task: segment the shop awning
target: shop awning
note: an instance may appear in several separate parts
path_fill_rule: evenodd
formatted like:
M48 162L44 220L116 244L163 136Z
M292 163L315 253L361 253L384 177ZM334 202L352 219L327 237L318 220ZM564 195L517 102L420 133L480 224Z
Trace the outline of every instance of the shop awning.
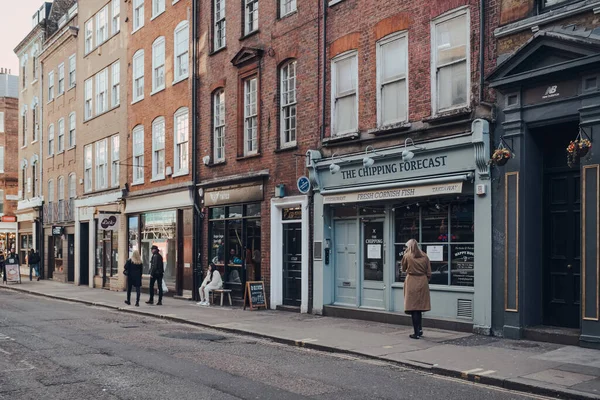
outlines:
M393 188L386 185L379 186L377 189L354 191L350 191L346 189L339 190L323 191L324 199L324 204L335 204L374 201L381 201L408 198L434 196L450 194L462 194L463 182L469 178L469 174L465 174L458 176L451 176L440 178L427 180L397 183Z

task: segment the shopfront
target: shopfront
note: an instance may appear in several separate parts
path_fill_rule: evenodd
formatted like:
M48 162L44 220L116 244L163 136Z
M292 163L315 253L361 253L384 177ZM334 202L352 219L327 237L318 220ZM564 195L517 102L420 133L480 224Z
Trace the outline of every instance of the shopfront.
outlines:
M316 152L310 151L310 176L315 187L314 211L314 306L317 312L330 306L374 312L378 311L403 313L403 288L405 275L401 271L401 263L406 241L416 239L430 258L432 265L431 293L432 309L425 317L455 321L482 333L489 333L491 325L491 199L489 192L489 169L486 163L489 146L488 123L477 119L473 124L473 131L442 140L420 143L416 146L402 146L380 149L366 157L364 152L326 159Z
M590 347L600 347L600 256L599 252L600 178L600 154L597 150L600 128L600 71L598 67L600 47L595 40L588 39L588 31L573 30L559 36L548 35L542 31L504 62L490 77L490 85L498 90L498 123L496 129L497 147L501 143L515 155L507 164L495 170L494 203L494 286L500 288L494 295L494 327L506 337L515 338L539 336L550 328L554 336ZM593 144L591 149L568 160L567 148L572 141Z
M34 248L39 252L43 259L43 253L40 238L37 236L43 234L43 230L37 227L41 225L36 218L37 213L29 208L28 210L18 211L16 218L16 224L13 223L12 234L9 228L5 234L5 253L14 246L19 256L21 264L21 274L28 276L29 270L26 264L25 257L30 249ZM44 269L39 268L43 278L47 278ZM0 232L0 238L3 236Z
M263 184L248 184L206 189L204 193L204 204L207 209L208 225L207 253L209 261L215 263L221 273L225 287L232 290L232 297L243 298L245 282L250 281L257 281L263 278L261 270L262 257L261 240L261 211L263 196Z
M157 246L164 262L164 280L169 290L180 295L187 293L191 296L193 282L192 253L193 211L190 192L152 197L152 204L168 206L170 203L174 208L160 209L154 210L149 206L148 199L143 200L134 198L128 200L126 209L127 215L127 233L128 253L127 257L131 257L133 251L138 250L142 257L144 279L149 280L151 253L151 246ZM139 211L142 206L144 211Z

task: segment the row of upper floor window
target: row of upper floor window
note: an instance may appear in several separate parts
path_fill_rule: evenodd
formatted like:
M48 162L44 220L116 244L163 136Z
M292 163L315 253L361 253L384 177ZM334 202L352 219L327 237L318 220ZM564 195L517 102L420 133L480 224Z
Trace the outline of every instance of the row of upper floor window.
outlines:
M102 8L93 16L84 23L84 54L86 55L104 43L111 37L119 33L121 24L120 13L120 4L121 0L112 0Z
M47 146L48 152L47 156L50 157L63 152L67 149L71 149L75 147L76 143L76 112L71 112L65 122L65 118L60 118L56 124L52 123L48 126L47 137ZM66 139L65 136L65 129L68 128Z
M133 29L132 33L137 31L142 28L145 24L145 9L146 0L133 0ZM162 14L166 11L166 0L150 0L151 4L151 20L153 20L157 17ZM171 4L173 5L179 2L181 0L172 0Z
M145 153L145 129L143 124L137 125L132 129L132 150L133 170L132 185L144 184L147 171L146 167L150 166L151 182L164 179L168 175L175 177L189 174L190 153L189 136L190 124L189 111L188 107L180 107L173 115L173 133L169 136L173 138L172 143L167 143L166 126L165 119L162 115L154 119L151 125L151 159L147 160ZM172 165L167 159L167 149L170 144L172 147L173 161Z
M55 180L50 178L47 182L47 191L45 194L45 200L49 203L54 203L57 199L60 203L65 200L65 195L67 195L69 199L73 199L77 197L77 182L75 173L68 174L68 185L65 189L65 176L59 176L56 180L56 187L57 191L55 191ZM24 189L29 190L29 185Z
M189 22L186 20L180 22L174 30L173 43L173 84L181 81L189 77L190 62L189 51ZM151 95L166 88L166 53L165 48L166 44L165 37L161 36L156 39L152 45L151 60L152 73L151 77L152 85L152 90ZM133 54L132 65L133 83L132 101L137 102L144 99L145 71L145 51L142 48Z
M120 138L118 134L107 138L102 139L84 146L84 176L83 178L84 192L88 193L94 190L101 190L119 187L120 167ZM109 161L110 163L110 181L109 178Z
M94 117L105 113L111 109L119 106L121 93L120 88L121 71L119 59L108 67L98 72L84 81L84 96L83 111L84 121L87 121Z
M51 70L48 72L47 91L47 102L51 102L56 98L64 94L66 90L70 90L76 86L76 54L72 54L66 62L67 66L65 67L65 62L60 63L55 70ZM65 78L65 68L68 68L68 76ZM66 87L67 83L69 87Z

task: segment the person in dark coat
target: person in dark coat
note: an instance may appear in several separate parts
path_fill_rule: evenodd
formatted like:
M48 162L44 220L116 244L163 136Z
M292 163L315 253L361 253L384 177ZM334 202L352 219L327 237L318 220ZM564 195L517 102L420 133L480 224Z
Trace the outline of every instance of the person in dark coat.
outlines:
M431 310L429 283L432 275L430 261L427 255L420 250L416 240L410 239L406 244L406 249L403 255L402 262L402 271L407 273L404 285L404 309L406 313L411 315L414 329L414 334L408 335L413 339L418 339L423 335L422 326L422 313Z
M140 251L136 250L132 253L132 257L126 262L125 266L124 273L127 277L127 299L124 304L130 305L131 291L134 286L136 289L136 301L135 306L139 308L140 292L142 281L143 265L141 257L139 252Z
M39 264L41 260L39 255L40 254L35 251L35 249L31 249L28 255L28 260L27 260L29 265L30 271L29 278L30 276L30 281L32 281L32 274L34 270L35 272L37 277L37 281L39 281L40 277Z
M150 297L146 304L154 304L153 300L154 298L154 285L156 281L158 288L158 300L157 305L162 305L163 290L162 286L162 282L164 275L164 265L162 256L160 255L158 247L155 245L151 246L152 256L150 263Z
M0 251L0 271L2 274L3 278L3 282L7 282L6 272L5 265L5 259L4 252Z

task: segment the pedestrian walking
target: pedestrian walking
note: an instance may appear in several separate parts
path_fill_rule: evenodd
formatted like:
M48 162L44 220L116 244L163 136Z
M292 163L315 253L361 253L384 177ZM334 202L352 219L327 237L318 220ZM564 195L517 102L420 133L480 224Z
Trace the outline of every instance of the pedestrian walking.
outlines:
M162 305L163 289L162 283L164 275L164 268L163 259L161 255L157 246L153 245L151 248L152 253L152 257L150 263L150 297L146 304L154 304L154 284L157 283L158 289L158 300L157 305Z
M422 326L422 313L431 310L429 283L431 276L431 268L430 261L427 255L421 251L416 240L410 239L406 244L406 248L402 260L402 271L407 273L404 285L404 308L406 313L411 315L414 330L414 334L408 335L413 339L418 339L423 335Z
M41 280L40 279L40 275L39 264L41 260L39 254L35 249L31 249L28 255L28 261L30 272L30 281L32 281L32 275L34 270L35 272L37 277L37 281Z
M132 252L132 256L126 263L124 269L124 273L127 277L127 298L124 304L130 305L132 287L136 287L136 299L135 306L139 308L140 292L142 281L143 263L139 252L140 251L136 250Z
M203 282L199 290L200 297L201 301L196 304L200 305L205 306L210 306L209 296L211 291L221 289L223 285L222 279L220 274L215 264L211 262L209 265L209 270L206 277Z
M2 274L4 284L5 283L7 282L6 272L5 265L5 256L3 251L0 251L0 271Z

